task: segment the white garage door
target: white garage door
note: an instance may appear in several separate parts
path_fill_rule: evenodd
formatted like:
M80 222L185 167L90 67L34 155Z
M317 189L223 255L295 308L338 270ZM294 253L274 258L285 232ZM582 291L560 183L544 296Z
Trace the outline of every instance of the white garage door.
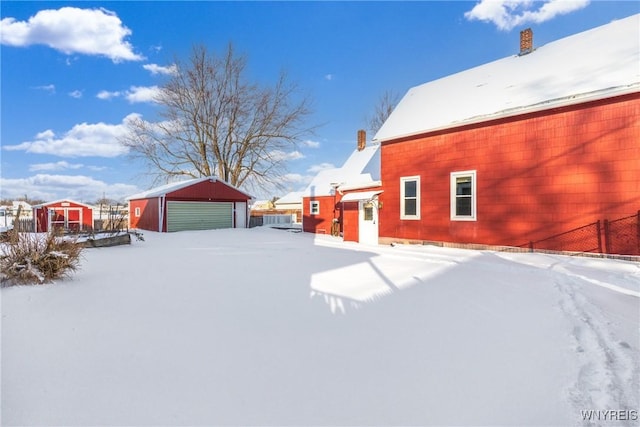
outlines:
M233 228L233 203L229 202L167 202L167 231L171 232L187 230L202 230L226 228Z

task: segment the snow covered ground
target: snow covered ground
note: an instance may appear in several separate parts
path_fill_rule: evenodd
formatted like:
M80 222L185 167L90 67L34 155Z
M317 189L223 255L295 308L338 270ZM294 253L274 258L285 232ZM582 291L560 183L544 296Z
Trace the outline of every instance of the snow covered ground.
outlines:
M582 411L616 410L633 419L640 406L640 263L539 254L472 251L424 246L360 246L329 237L267 229L145 234L145 241L126 246L85 250L81 270L71 278L55 285L2 288L2 425L555 425L584 425ZM635 425L637 421L601 421L592 425Z

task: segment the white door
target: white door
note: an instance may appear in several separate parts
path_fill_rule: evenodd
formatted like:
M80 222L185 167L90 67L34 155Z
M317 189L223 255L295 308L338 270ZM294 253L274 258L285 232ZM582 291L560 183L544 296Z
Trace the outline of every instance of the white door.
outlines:
M378 219L377 200L369 201L359 200L359 242L363 244L378 245Z
M247 213L247 206L246 202L235 202L235 211L236 209L235 217L236 221L235 228L246 228L247 223L246 219Z

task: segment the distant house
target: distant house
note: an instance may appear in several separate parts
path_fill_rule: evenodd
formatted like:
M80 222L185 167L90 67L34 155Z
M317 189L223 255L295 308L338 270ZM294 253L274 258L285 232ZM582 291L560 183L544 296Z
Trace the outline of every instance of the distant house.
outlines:
M291 192L282 197L274 202L274 209L277 213L282 214L287 214L295 216L294 222L300 224L302 221L302 208L303 192L298 191L296 192Z
M274 207L274 203L270 200L256 200L251 203L250 209L252 212L257 211L269 211L273 209Z
M342 167L320 171L302 194L303 225L303 231L313 233L330 234L333 230L334 234L344 233L348 240L360 240L357 236L359 231L353 228L357 223L355 217L360 211L364 216L365 204L367 211L371 207L368 203L377 200L377 195L382 192L380 180L380 147L378 143L367 146L365 131L359 131L357 147L347 160ZM369 234L374 234L377 242L377 221L367 221L367 225L376 225L369 230ZM349 193L363 193L362 198L355 196L348 196L348 205L342 205L343 198ZM376 194L364 193L377 190ZM377 201L375 215L377 219ZM352 228L345 231L347 225Z
M252 197L246 193L215 177L204 177L168 184L128 197L129 207L129 227L153 231L170 232L188 230L200 230L226 228L247 228L248 208L248 202Z
M410 89L374 137L381 145L381 174L384 192L381 196L384 206L380 211L380 241L425 241L518 246L530 241L537 241L607 218L612 219L634 214L640 209L640 15L636 15L541 46L531 44L531 32L521 32L521 53L432 81Z
M73 231L90 230L93 228L93 208L91 206L68 199L62 199L32 206L32 210L35 232L47 232L56 228Z
M25 201L12 201L12 206L11 208L14 219L20 211L20 219L30 219L33 214L33 208L30 204Z

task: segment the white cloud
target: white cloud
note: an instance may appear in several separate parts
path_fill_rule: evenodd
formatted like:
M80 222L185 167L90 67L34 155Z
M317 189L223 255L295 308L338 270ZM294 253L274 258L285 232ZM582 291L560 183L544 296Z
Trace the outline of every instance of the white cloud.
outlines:
M324 77L325 80L329 81L333 80L334 76L333 74L326 74Z
M51 130L46 130L37 134L36 135L36 139L46 139L53 138L55 135L53 131Z
M39 11L27 21L19 21L11 17L5 18L0 21L0 39L4 45L23 47L32 45L43 44L69 55L74 53L103 56L109 58L114 62L118 62L126 60L135 61L145 59L134 52L131 44L124 39L133 33L126 27L115 13L104 9L83 9L72 7L63 7L56 10L49 9Z
M98 93L96 97L103 100L110 100L114 98L122 97L131 103L154 103L161 89L157 86L150 86L146 87L140 86L131 86L129 90L125 91L111 91L103 90Z
M37 172L44 171L57 171L69 169L79 169L85 166L82 164L72 164L68 162L64 161L57 161L59 162L54 162L37 164L33 164L29 166L29 171Z
M0 178L1 198L12 199L22 197L26 194L31 198L49 201L65 198L69 198L81 202L91 203L102 197L103 194L112 199L121 200L130 195L140 192L139 188L134 185L118 183L112 184L106 183L88 176L76 175L62 175L38 174L30 177L13 179Z
M315 141L311 140L307 140L302 142L302 145L306 147L313 148L319 148L320 146L320 142Z
M69 92L69 96L77 99L82 98L83 92L79 90L75 90L71 92Z
M495 24L498 29L506 31L513 29L517 26L524 25L531 23L541 23L552 19L557 16L570 13L586 7L591 0L547 0L543 1L521 0L482 0L470 11L465 13L465 17L469 20L478 20Z
M155 64L146 64L142 66L145 70L150 71L152 75L161 74L168 75L172 75L177 73L177 67L175 64L168 66L162 66Z
M39 90L41 90L51 93L49 94L54 94L56 91L55 85L54 84L50 84L48 85L36 86L32 88Z
M286 152L279 150L275 150L270 153L270 158L275 161L284 161L295 160L300 159L306 157L302 153L296 150L291 152L286 153Z
M336 167L336 166L330 163L323 163L315 165L312 165L307 171L311 173L317 173L324 170L337 168Z
M144 87L132 86L125 95L125 98L131 103L143 103L147 102L151 103L156 101L155 100L159 94L160 90L157 86Z
M32 141L27 141L17 145L3 146L5 150L16 151L22 150L30 153L55 155L62 157L116 157L127 153L128 149L119 143L118 139L127 132L126 125L128 121L139 116L135 114L130 114L119 124L106 124L101 122L92 124L84 123L78 124L58 138L52 130L47 130L36 135L36 139Z
M111 91L102 90L95 96L98 98L104 100L108 100L113 98L118 97L122 94L118 91L111 92Z

